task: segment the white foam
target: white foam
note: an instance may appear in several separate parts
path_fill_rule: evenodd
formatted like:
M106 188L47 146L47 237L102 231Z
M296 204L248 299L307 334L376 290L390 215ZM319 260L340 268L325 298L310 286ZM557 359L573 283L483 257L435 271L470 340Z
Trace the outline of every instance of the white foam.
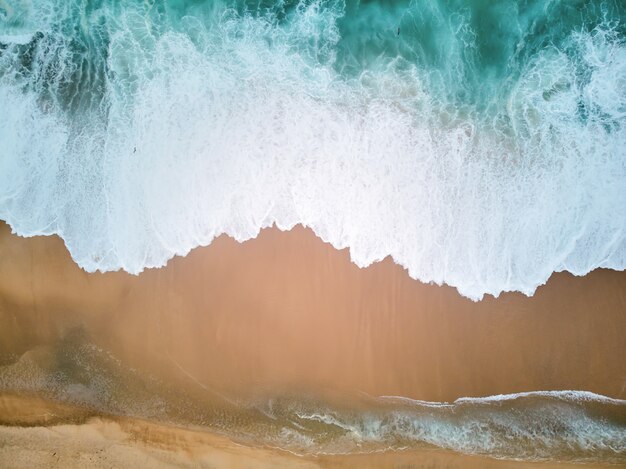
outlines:
M455 404L488 402L507 401L523 398L534 397L548 397L569 402L596 402L605 404L626 405L626 400L613 398L587 391L562 390L564 391L536 391L497 395L473 398L467 397L460 398L455 401Z
M333 69L333 45L338 39L334 13L315 4L300 8L294 20L281 28L267 19L224 15L216 25L193 24L184 32L169 30L159 34L131 7L114 17L108 53L107 111L105 121L87 118L84 124L72 123L57 104L40 100L36 91L24 91L24 77L5 74L0 81L0 215L19 235L60 234L75 261L87 271L123 269L135 274L146 268L163 266L173 255L184 255L224 232L240 241L255 237L260 229L273 225L286 230L300 223L337 248L349 247L352 260L362 268L389 255L421 282L447 283L472 300L506 291L520 291L530 296L553 272L566 270L580 276L600 267L623 270L626 266L626 47L607 32L577 33L570 39L591 71L585 84L576 79L576 64L562 51L547 48L528 64L510 95L504 112L514 136L479 114L451 115L432 97L424 71L385 64L350 80ZM581 102L594 113L582 121L576 111ZM53 42L62 63L63 41ZM320 47L302 47L314 36Z
M292 439L284 444L299 453L338 453L365 452L391 448L418 448L429 445L469 454L487 454L495 458L530 460L545 459L579 461L623 462L626 452L626 427L622 406L626 405L626 401L583 391L539 391L475 398L461 398L452 403L420 401L396 396L386 396L354 409L330 408L320 403L295 400L273 405L280 414L300 422L304 435L311 420L325 426L323 431L316 427L316 435L322 435L302 446Z
M403 402L422 407L451 407L462 404L474 404L511 401L522 398L546 397L574 403L594 402L606 404L626 405L626 400L613 398L587 391L564 390L558 391L532 391L516 393L495 395L480 397L463 397L456 399L453 403L417 400L400 396L381 396L377 399L400 402Z
M0 34L0 43L9 44L25 45L26 44L33 40L33 34L27 34L23 34L5 35Z

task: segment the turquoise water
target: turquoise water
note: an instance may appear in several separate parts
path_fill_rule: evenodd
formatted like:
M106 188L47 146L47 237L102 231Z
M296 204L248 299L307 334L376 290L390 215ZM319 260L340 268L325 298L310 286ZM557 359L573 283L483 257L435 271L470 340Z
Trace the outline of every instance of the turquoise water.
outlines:
M41 73L37 84L66 105L97 106L93 96L101 98L111 77L110 47L116 35L131 32L138 46L149 50L157 39L170 32L182 33L199 49L205 49L212 32L227 25L227 32L244 38L252 21L260 24L260 34L269 46L287 47L308 61L311 67L330 66L344 80L357 79L364 73L394 70L398 73L417 70L438 99L457 106L468 106L477 111L497 110L527 67L545 50L553 48L571 57L576 67L576 78L582 86L593 70L582 58L575 40L578 35L606 34L615 42L622 42L625 34L626 7L618 0L606 1L492 1L484 0L375 2L371 1L248 1L244 2L204 1L97 1L41 2L41 7L5 0L0 8L5 36L3 50L12 44L11 33L36 34L18 49L19 61L3 68L3 72ZM64 56L51 57L43 64L34 60L41 47L48 47ZM581 109L581 119L587 114Z
M360 267L390 255L416 279L453 285L471 299L516 289L529 295L555 271L566 270L581 275L599 266L622 270L626 265L626 6L619 0L523 1L247 1L0 1L0 8L0 186L0 215L21 235L60 233L77 263L89 271L124 269L135 274L226 233L240 240L255 236L260 228L274 224L285 230L300 222L337 247L350 247L352 258Z

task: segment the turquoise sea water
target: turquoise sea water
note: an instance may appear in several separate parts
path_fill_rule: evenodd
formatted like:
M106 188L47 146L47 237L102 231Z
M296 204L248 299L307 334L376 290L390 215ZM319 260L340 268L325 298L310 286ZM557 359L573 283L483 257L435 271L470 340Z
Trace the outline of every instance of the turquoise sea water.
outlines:
M350 247L353 261L362 266L390 255L416 279L451 284L471 299L516 289L529 295L555 271L566 270L581 275L597 267L623 269L626 265L626 7L621 0L517 1L458 0L370 1L120 1L0 0L0 215L21 235L60 233L77 263L89 271L123 269L135 273L159 265L225 232L243 241L273 223L284 229L300 222L337 247Z

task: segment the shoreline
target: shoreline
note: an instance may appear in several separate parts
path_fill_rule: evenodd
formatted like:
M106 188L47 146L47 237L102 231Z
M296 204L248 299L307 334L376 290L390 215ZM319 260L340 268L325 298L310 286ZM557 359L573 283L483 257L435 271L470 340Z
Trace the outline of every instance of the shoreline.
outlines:
M362 269L351 262L347 250L337 251L306 229L265 230L255 239L242 243L223 236L160 269L135 276L121 272L88 274L73 263L60 237L19 238L0 224L0 397L0 453L0 460L10 467L123 465L316 468L373 467L579 468L574 462L517 462L513 458L551 458L557 461L590 460L586 467L612 467L624 457L619 435L626 427L626 409L621 402L626 398L626 272L597 270L584 277L556 274L530 298L515 292L473 303L450 287L420 284L389 259ZM370 441L360 436L369 423L389 425L388 416L400 419ZM492 449L467 434L477 423L498 444ZM402 425L417 425L416 440L403 440ZM535 451L532 443L536 430L550 441ZM578 403L560 399L568 389L584 398ZM508 460L462 454L429 446L479 454L500 455ZM372 451L376 453L323 456L319 452ZM61 463L49 458L56 446L63 447ZM390 444L408 450L377 453ZM319 456L296 456L287 450L310 452ZM324 420L327 415L338 417L340 423ZM593 400L589 392L610 398ZM499 427L505 420L512 430ZM156 447L149 441L158 434Z
M6 224L0 230L0 364L10 363L30 350L84 341L109 352L126 365L173 382L222 394L246 394L249 389L299 393L304 390L342 394L395 395L426 401L451 402L458 398L548 390L580 390L620 399L626 398L626 365L620 357L626 356L626 272L597 270L584 277L556 273L531 299L518 292L474 302L461 296L451 287L421 284L388 259L362 270L351 262L346 250L338 251L317 238L310 230L296 229L285 233L271 228L243 244L222 236L209 246L192 251L186 258L175 258L165 267L134 276L120 272L88 274L74 264L59 237L21 238L11 234Z
M610 468L618 466L608 464L587 464L560 462L499 460L482 456L462 454L440 449L378 452L367 454L300 456L278 449L241 444L213 432L149 421L143 419L96 414L78 407L34 397L0 394L0 465L13 468L40 467L91 467L95 468L134 464L153 467L243 467L253 469L275 468L336 469L355 467L378 469L402 467L411 468L426 468L515 469L522 468L539 469ZM58 420L51 421L42 416L42 411L56 416Z

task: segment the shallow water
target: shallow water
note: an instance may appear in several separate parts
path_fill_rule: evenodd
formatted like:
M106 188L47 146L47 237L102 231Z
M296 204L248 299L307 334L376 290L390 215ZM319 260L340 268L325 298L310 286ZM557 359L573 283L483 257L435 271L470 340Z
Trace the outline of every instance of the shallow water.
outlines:
M27 352L15 362L0 367L0 390L35 395L86 408L92 412L140 418L215 432L245 444L273 447L303 455L345 455L400 450L444 449L471 455L486 455L493 458L532 461L541 460L624 464L626 460L626 401L579 391L533 392L477 398L462 398L450 403L421 401L389 396L375 397L359 394L334 399L305 394L283 395L255 389L256 397L244 398L224 395L207 388L176 385L126 366L112 354L77 337L51 347L42 347Z

